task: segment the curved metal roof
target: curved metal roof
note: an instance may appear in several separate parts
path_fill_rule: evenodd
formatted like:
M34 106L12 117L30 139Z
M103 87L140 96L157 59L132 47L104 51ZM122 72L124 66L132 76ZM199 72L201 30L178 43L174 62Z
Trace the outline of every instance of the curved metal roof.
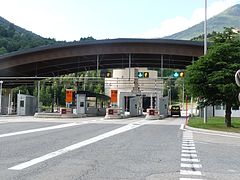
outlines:
M14 52L1 56L0 57L0 77L34 77L38 76L45 77L59 76L60 75L89 70L94 70L98 68L103 69L124 68L129 67L129 54L131 57L131 67L158 67L180 69L185 69L186 66L191 64L193 60L203 55L203 42L199 42L180 40L156 39L126 39L111 39L101 40L85 41L66 43L59 43L51 45L38 47L30 49ZM161 65L161 58L163 63Z

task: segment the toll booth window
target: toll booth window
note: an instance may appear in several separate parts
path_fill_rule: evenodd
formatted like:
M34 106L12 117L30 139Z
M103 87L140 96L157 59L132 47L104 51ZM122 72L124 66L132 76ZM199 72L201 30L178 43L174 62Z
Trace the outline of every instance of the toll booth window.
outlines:
M80 107L84 107L84 102L80 102Z
M24 101L22 99L20 102L20 107L24 107Z

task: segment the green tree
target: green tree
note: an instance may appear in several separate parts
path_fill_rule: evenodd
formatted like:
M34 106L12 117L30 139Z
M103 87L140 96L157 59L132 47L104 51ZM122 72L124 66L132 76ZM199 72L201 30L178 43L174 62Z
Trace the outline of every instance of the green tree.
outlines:
M214 37L214 42L210 48L207 55L203 56L197 61L192 65L188 66L185 81L187 90L196 97L197 97L204 102L204 105L214 104L218 104L222 103L226 105L225 118L225 122L227 127L231 127L231 109L233 105L237 103L237 98L239 91L239 89L235 83L234 77L235 73L240 67L240 42L237 34L233 33L232 28L226 28L223 33L219 33Z

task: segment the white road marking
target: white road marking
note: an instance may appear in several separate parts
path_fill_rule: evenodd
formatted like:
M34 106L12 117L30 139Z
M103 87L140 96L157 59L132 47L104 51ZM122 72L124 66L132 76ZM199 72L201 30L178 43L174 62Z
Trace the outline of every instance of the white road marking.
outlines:
M197 157L197 154L181 154L182 157Z
M196 150L182 150L182 153L196 153Z
M196 169L198 169L202 168L202 165L198 162L200 162L200 159L197 158L196 149L195 151L195 146L192 133L191 131L185 130L183 133L182 147L181 162L180 167L182 168L180 171L180 175L188 177L191 177L189 178L184 178L180 177L180 180L203 180L201 179L192 178L192 176L198 175L199 176L203 175L202 174L201 171L196 171Z
M200 160L198 159L185 158L181 158L181 161L184 162L200 162Z
M182 146L183 148L183 146L188 147L195 147L194 143L190 144L183 143Z
M182 143L185 143L194 144L194 141L192 140L188 141L184 141L183 139Z
M185 129L184 126L186 125L182 124L181 123L180 130L184 130Z
M181 167L184 168L202 168L202 165L200 164L191 164L181 163Z
M180 170L180 174L183 175L197 175L201 176L202 175L201 171L197 171L187 170Z
M191 150L195 150L195 147L186 147L182 146L182 149Z
M204 179L200 179L190 178L180 178L180 180L202 180Z
M80 148L88 145L99 141L112 136L128 131L139 127L143 125L151 123L148 121L143 120L138 122L140 124L129 124L124 126L108 132L97 136L80 142L58 150L54 152L49 153L45 155L31 160L17 165L9 168L11 170L21 170L34 165L42 162L55 157Z
M83 123L71 123L63 124L55 126L46 127L42 128L33 129L21 131L11 133L3 134L0 135L0 138L14 136L19 135L32 133L37 132L46 131L56 129L58 129L70 127L82 125L87 123L85 122L81 122Z

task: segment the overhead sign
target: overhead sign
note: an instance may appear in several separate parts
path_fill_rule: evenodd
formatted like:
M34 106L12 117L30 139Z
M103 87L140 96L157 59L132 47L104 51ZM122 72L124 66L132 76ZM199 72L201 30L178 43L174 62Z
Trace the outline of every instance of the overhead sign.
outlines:
M66 103L72 103L73 99L73 90L71 89L66 89Z
M138 72L137 77L140 78L149 78L149 72Z
M111 90L111 102L113 103L117 103L117 99L118 91L116 90Z

